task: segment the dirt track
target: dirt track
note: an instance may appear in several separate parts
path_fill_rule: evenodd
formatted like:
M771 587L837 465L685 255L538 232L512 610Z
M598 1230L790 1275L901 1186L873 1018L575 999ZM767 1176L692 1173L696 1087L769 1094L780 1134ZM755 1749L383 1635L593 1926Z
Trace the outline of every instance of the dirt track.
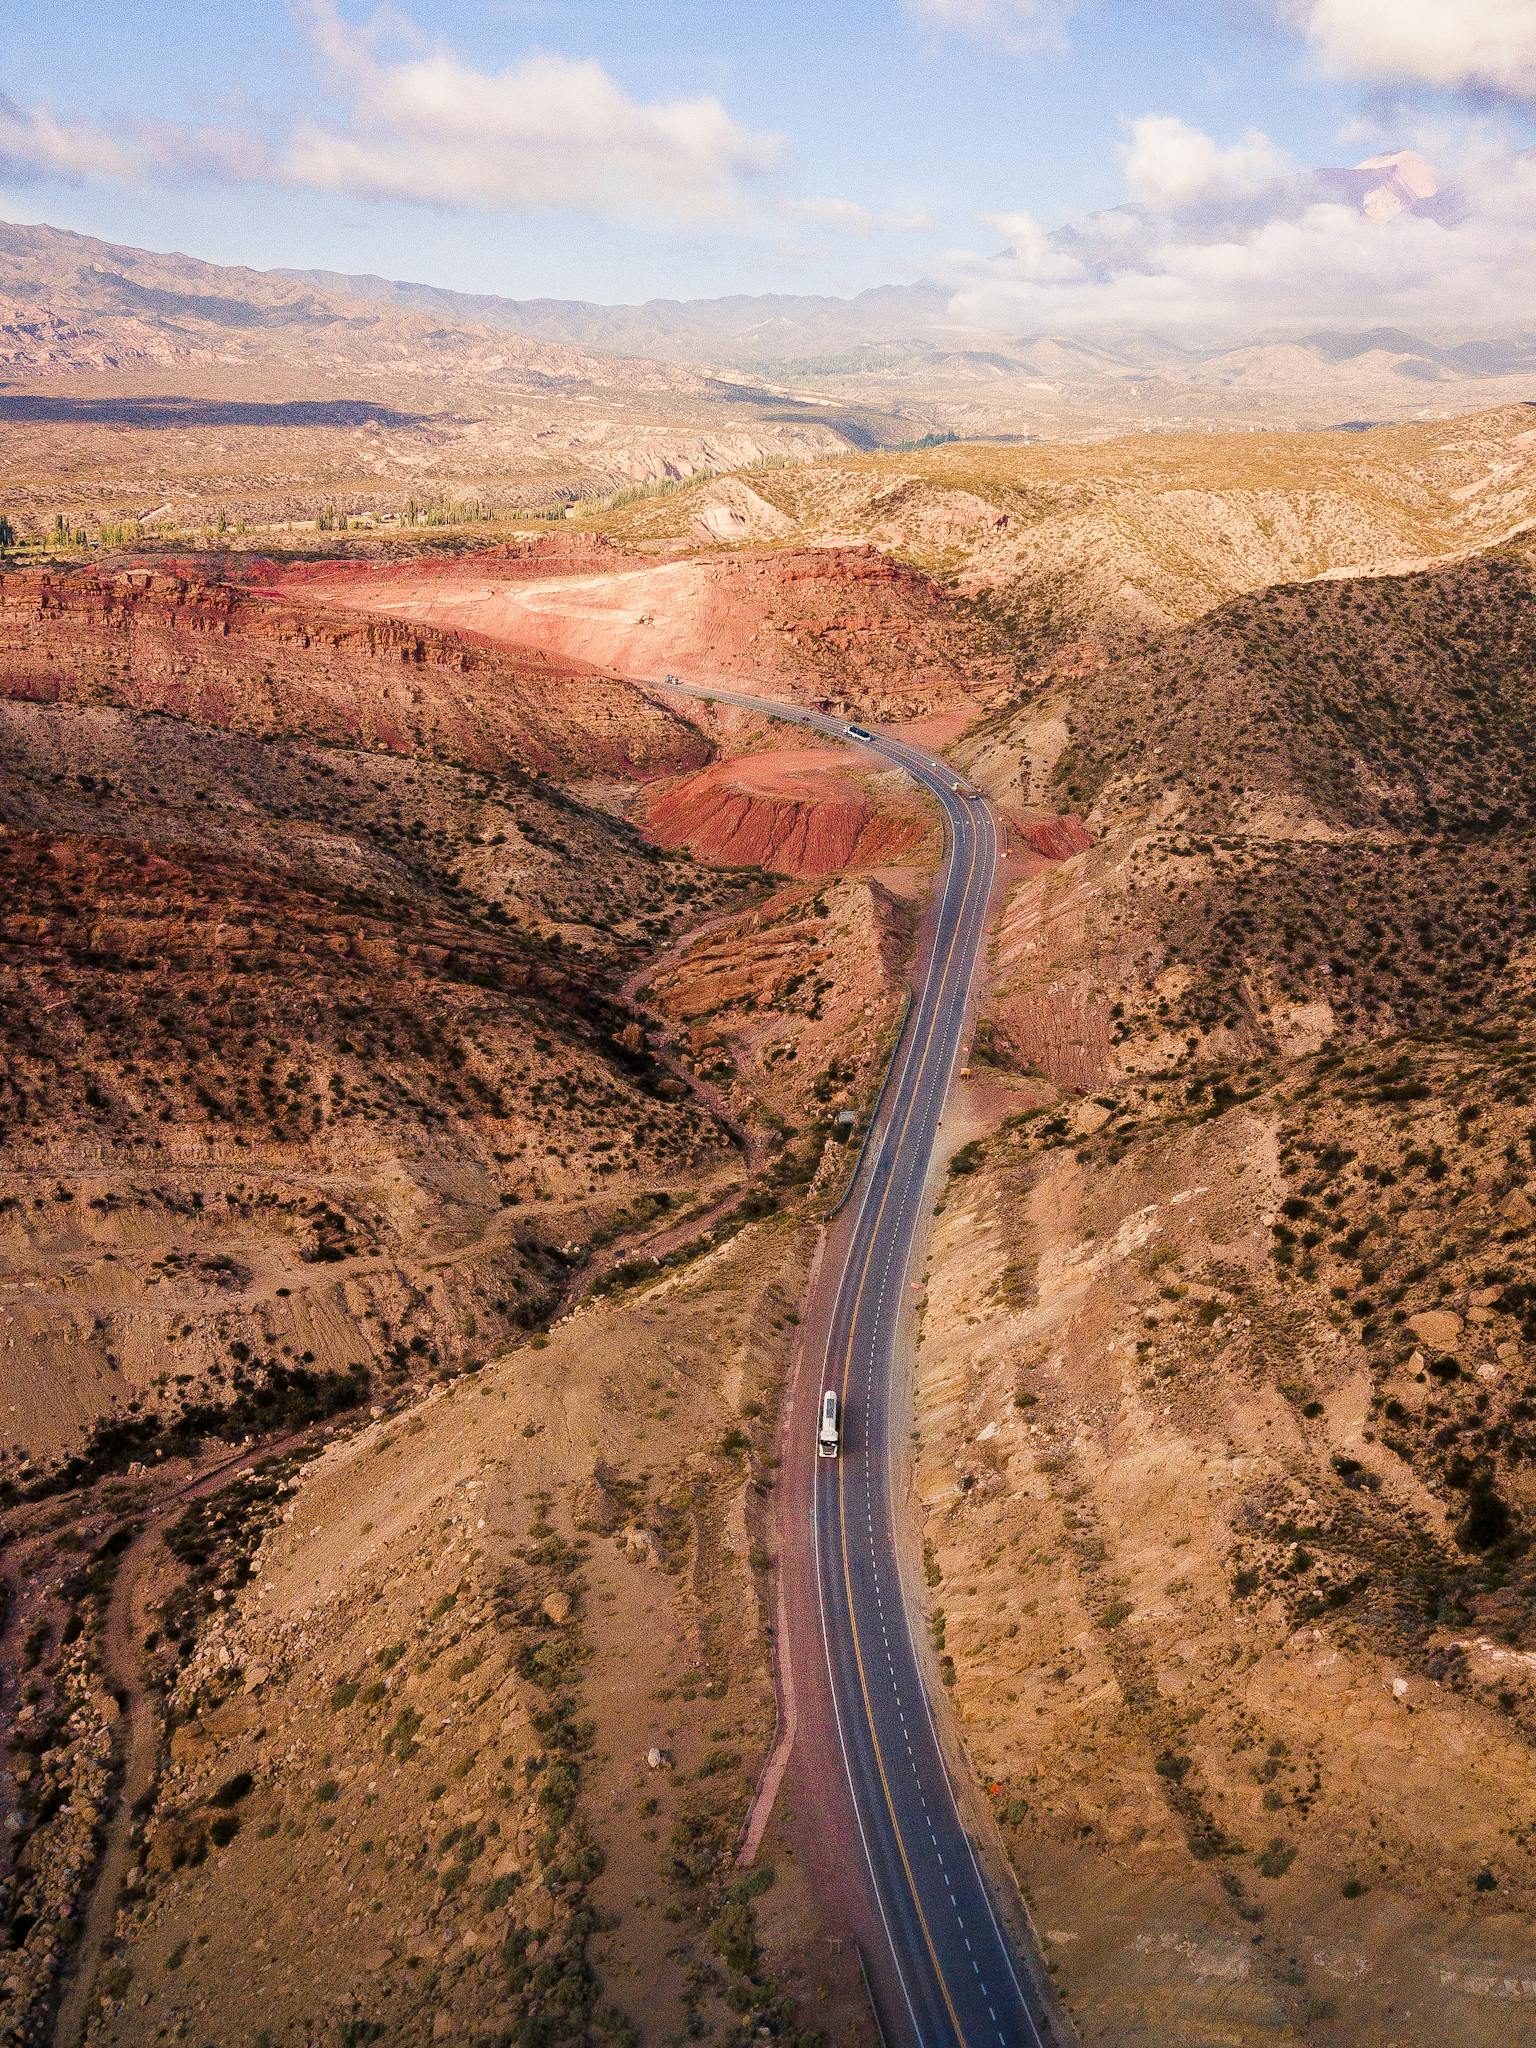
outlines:
M300 1431L222 1459L171 1491L121 1555L103 1625L100 1663L120 1708L119 1777L114 1805L70 1970L63 1983L53 2031L54 2048L77 2048L84 2036L105 1946L112 1933L126 1876L133 1858L133 1829L139 1806L153 1785L160 1749L161 1723L155 1700L144 1684L141 1651L156 1574L166 1563L162 1540L168 1524L191 1501L215 1493L261 1460L286 1456L312 1436L311 1431Z

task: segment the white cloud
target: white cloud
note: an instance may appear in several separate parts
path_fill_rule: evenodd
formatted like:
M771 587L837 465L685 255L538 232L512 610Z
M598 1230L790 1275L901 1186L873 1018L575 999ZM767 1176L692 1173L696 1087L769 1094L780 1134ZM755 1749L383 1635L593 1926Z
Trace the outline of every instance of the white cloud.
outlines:
M1415 82L1445 88L1478 88L1536 100L1536 9L1531 0L1283 0L1283 12L1300 25L1329 68L1348 75L1390 82Z
M1062 249L1036 216L1023 211L986 215L985 220L1006 238L1008 245L1007 263L1011 274L1021 279L1036 282L1074 278L1081 275L1082 267L1079 260Z
M1399 192L1393 178L1419 161L1397 156L1350 174L1298 173L1255 186L1244 178L1152 182L1150 191L1178 203L1152 208L1143 165L1140 203L1084 218L1047 234L1029 215L989 215L1011 244L1003 255L952 257L947 274L956 289L951 313L965 325L1020 335L1149 329L1197 341L1234 341L1265 333L1304 333L1322 326L1396 326L1456 335L1536 330L1536 153L1505 151L1462 164L1453 201L1430 192L1418 206L1411 184ZM1182 152L1195 165L1229 157L1213 144ZM1242 147L1258 164L1267 145L1252 137ZM1384 180L1391 185L1392 204L1383 204Z
M1193 204L1251 195L1279 176L1285 165L1269 138L1254 130L1234 145L1223 148L1208 135L1173 116L1147 115L1132 122L1130 139L1121 152L1131 199L1156 212L1176 212Z
M930 231L934 225L931 215L922 208L875 210L851 199L839 197L811 197L784 201L782 211L787 216L840 232L864 236L880 233L921 233Z
M297 184L357 194L490 209L585 205L626 213L656 208L692 216L719 210L734 200L739 179L771 168L782 154L779 139L745 129L714 96L640 103L628 95L597 62L541 53L499 73L479 72L440 46L386 61L377 48L397 23L378 19L362 30L344 21L331 0L308 0L301 17L350 104L344 125L305 122L295 132L283 157L283 176Z
M658 211L691 219L721 213L736 203L743 180L772 168L783 151L779 138L746 129L712 96L645 102L631 97L598 63L544 52L498 73L477 71L443 47L429 45L408 18L386 8L358 27L341 16L333 0L298 0L297 13L327 73L326 88L345 110L340 118L302 120L276 141L249 132L166 123L63 122L44 107L22 109L0 96L0 175L136 181L202 175L234 182L274 182L357 195L490 210L587 207L623 214Z
M43 107L23 108L0 95L0 171L11 176L57 176L71 181L88 178L125 179L137 176L141 165L137 154L112 137L105 129L93 123L62 121Z
M198 175L241 181L272 175L270 152L260 138L232 131L154 122L125 123L119 130L97 122L61 120L43 107L21 108L0 94L0 174L15 180L31 177L52 177L72 182L96 179L132 183L163 175Z
M1021 51L1061 45L1066 22L1079 0L906 0L907 11L917 20L947 32L961 33L1006 49Z

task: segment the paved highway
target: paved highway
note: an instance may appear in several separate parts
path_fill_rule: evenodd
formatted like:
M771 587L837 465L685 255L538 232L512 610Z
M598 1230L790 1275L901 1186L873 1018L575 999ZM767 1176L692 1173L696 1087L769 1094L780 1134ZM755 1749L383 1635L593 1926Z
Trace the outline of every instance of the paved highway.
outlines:
M897 1388L898 1349L940 1117L965 1043L969 1005L981 958L998 855L997 824L987 803L954 791L955 774L933 756L894 738L875 736L863 744L909 773L938 799L946 820L946 863L927 970L890 1076L877 1129L867 1150L831 1310L823 1386L838 1389L844 1425L842 1456L815 1460L813 1496L815 1586L828 1685L860 1843L890 1960L871 1956L886 2039L919 2048L1044 2048L1056 2039L1000 1916L960 1812L942 1751L913 1629L922 1627L902 1582L895 1505L909 1462L910 1413ZM842 737L843 721L732 692L695 689L690 694L713 697ZM811 1459L818 1401L799 1405L804 1438L792 1455Z

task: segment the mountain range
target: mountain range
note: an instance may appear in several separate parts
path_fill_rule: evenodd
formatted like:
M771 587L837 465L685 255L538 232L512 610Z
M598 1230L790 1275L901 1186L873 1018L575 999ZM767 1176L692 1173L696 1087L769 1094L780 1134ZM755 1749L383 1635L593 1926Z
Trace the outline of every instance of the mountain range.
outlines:
M1067 440L1149 430L1344 426L1430 418L1525 400L1536 368L1536 327L1481 336L1380 325L1201 337L1129 326L1046 333L963 325L951 287L937 278L876 287L850 296L766 294L622 305L464 293L433 285L317 270L256 270L120 246L51 227L0 224L0 422L16 430L9 468L28 480L12 501L20 513L73 503L88 478L95 502L134 511L213 506L236 518L304 517L317 485L362 511L391 511L412 494L485 501L503 510L558 509L570 500L764 463L799 462L934 439ZM1326 205L1384 224L1409 216L1453 224L1466 203L1414 152L1396 151L1349 168L1301 172L1223 200L1234 220L1248 207L1286 218ZM1053 232L1052 255L1086 267L1160 229L1146 206L1130 205ZM216 439L166 438L165 426L217 430Z

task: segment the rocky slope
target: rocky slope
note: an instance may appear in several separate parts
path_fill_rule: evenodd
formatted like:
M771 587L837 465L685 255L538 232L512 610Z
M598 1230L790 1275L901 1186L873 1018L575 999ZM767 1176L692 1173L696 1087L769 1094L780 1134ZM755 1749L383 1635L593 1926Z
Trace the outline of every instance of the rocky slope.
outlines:
M4 979L3 1210L8 1463L125 1439L185 1407L281 1408L287 1379L460 1361L548 1308L577 1245L731 1157L730 1138L661 1074L615 992L622 971L718 895L709 879L641 846L625 827L521 782L291 740L264 741L116 711L5 704L0 972Z
M1532 1177L1533 892L1529 560L1505 554L1410 576L1279 590L1231 604L1159 648L1058 690L975 741L974 766L1018 799L1083 805L1094 846L1017 884L1003 913L986 1045L1000 1058L972 1107L976 1137L953 1161L926 1296L921 1405L927 1565L938 1654L1085 2041L1494 2043L1515 2035L1536 1968L1528 1932L1536 1872L1524 1811L1536 1782L1536 1592L1529 1555Z
M832 404L738 376L545 342L468 320L394 308L281 276L127 248L56 230L0 224L0 411L11 457L7 512L41 530L61 508L73 523L146 518L189 534L224 521L312 523L324 508L397 520L412 502L439 507L487 500L499 510L546 509L585 492L773 460L804 461L904 437L902 421L856 402Z
M648 838L715 863L759 867L805 877L907 862L932 838L932 826L894 777L860 777L851 772L845 754L829 749L777 750L718 762L690 776L655 787L645 796L640 813Z
M681 556L658 563L622 553L599 573L568 573L561 553L550 555L551 575L530 578L527 550L508 558L496 551L455 562L350 564L332 573L299 571L306 597L472 633L497 644L656 679L670 672L701 683L737 681L758 690L900 720L939 710L975 713L1004 702L1013 671L1002 636L936 587L930 578L871 548L850 546Z
M1239 1059L1314 1048L1340 1031L1351 1037L1444 1026L1520 1002L1529 985L1533 635L1536 589L1528 547L1401 577L1278 589L1228 606L1151 653L1110 666L993 724L972 742L975 766L1019 799L1073 804L1108 841L1101 873L1115 867L1116 914L1102 915L1103 894L1085 872L1004 913L1000 1015L1010 1004L1008 964L1036 950L1048 929L1062 986L1098 1009L1099 1066L1073 1076L1091 1084L1128 1062L1152 1069L1195 1056Z
M750 487L779 525L774 536L780 546L839 546L856 538L948 580L1008 637L1022 677L1082 668L1149 641L1243 592L1331 574L1385 571L1494 544L1536 519L1536 415L1521 405L1447 422L1358 433L1145 436L1081 446L955 446L854 458L801 471L755 473ZM619 537L632 540L690 537L710 517L723 486L705 480L658 502L628 507L602 522Z
M622 774L672 772L704 764L708 750L691 727L664 707L582 664L537 650L497 651L428 629L404 627L308 601L209 575L195 564L169 565L113 571L18 570L0 576L0 693L41 702L112 704L265 736L300 732L319 740L453 761L479 769ZM260 583L262 564L244 572Z
M889 1050L892 1020L900 1005L901 968L912 938L911 905L874 878L851 877L780 890L762 904L711 927L645 984L644 998L669 1024L686 1064L746 1112L760 1104L795 1128L826 1123L870 1098Z
M585 1249L713 1173L737 1171L733 1137L659 1068L618 984L689 921L741 890L641 843L633 830L544 778L692 767L711 752L698 730L635 692L536 655L521 658L376 620L313 611L190 571L0 577L0 690L5 1080L0 1092L6 1471L18 1482L70 1455L120 1462L160 1427L190 1413L231 1428L356 1393L376 1369L399 1381L464 1361L547 1312Z

